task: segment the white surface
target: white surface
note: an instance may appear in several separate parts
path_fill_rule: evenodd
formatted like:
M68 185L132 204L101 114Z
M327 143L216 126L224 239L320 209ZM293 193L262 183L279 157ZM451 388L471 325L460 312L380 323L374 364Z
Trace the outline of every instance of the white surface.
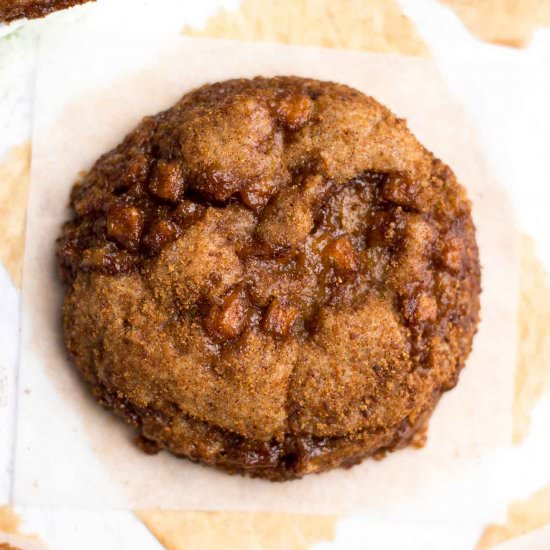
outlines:
M0 23L0 38L4 36L6 36L13 32L19 28L24 24L24 21L15 21L8 24L4 23Z
M532 96L527 106L529 113L524 132L510 136L511 150L497 148L494 152L496 164L511 167L515 177L503 180L513 198L523 225L534 237L543 261L550 267L549 239L550 219L546 212L550 197L547 145L550 141L550 108L549 103L550 29L538 31L528 50L519 52L482 43L470 35L452 12L434 0L400 0L443 68L453 59L492 59L496 56L505 63L520 59L520 63L531 66ZM34 41L45 27L76 25L86 18L94 20L99 27L118 28L123 20L126 29L145 29L152 23L167 33L179 32L185 21L199 23L220 4L235 6L236 0L224 1L183 2L179 0L100 0L100 2L51 16L47 20L28 24L8 37L0 39L0 157L12 146L27 140L30 135L30 88L24 74L32 75L33 61L19 52L34 49ZM483 527L481 523L416 523L412 525L399 522L380 524L366 518L353 518L339 524L336 542L319 546L349 550L359 548L441 549L443 540L451 541L456 549L471 550ZM25 529L38 532L56 550L84 548L120 549L123 541L133 540L135 548L149 549L144 540L122 532L134 525L139 533L142 526L132 514L125 513L125 527L119 530L110 519L99 521L96 515L84 512L78 515L63 509L49 511L24 508L19 510L25 519ZM548 424L550 417L550 399L537 405L528 439L525 444L511 451L507 459L500 462L501 475L514 482L514 491L502 499L525 497L547 482L550 476L543 467L550 462ZM4 297L16 292L7 277L3 277L0 284L2 318L12 325L9 334L17 334L18 307ZM454 83L456 94L475 97L477 93L487 89L493 77L491 70L472 83ZM550 547L550 534L547 529L533 534L525 544L523 540L514 550L532 550ZM502 88L497 86L491 99L513 97L518 80L510 70ZM1 341L0 361L2 365L13 366L6 358L14 355L19 342L11 337ZM482 124L496 133L507 132L500 115L489 110ZM6 408L0 405L0 449L6 445ZM131 20L121 16L123 4L132 3L134 14ZM524 178L519 168L529 165L534 177ZM529 154L530 145L546 154ZM514 103L510 100L507 111L514 113ZM151 542L150 548L160 548L158 544ZM477 111L484 112L483 104Z
M3 350L0 356L0 502L8 502L10 498L12 485L12 462L15 438L14 433L15 424L16 386L15 376L17 369L19 347L13 343L17 344L19 340L19 324L13 320L18 317L19 311L20 295L12 285L7 272L2 264L0 264L0 286L3 290L0 305L0 349Z

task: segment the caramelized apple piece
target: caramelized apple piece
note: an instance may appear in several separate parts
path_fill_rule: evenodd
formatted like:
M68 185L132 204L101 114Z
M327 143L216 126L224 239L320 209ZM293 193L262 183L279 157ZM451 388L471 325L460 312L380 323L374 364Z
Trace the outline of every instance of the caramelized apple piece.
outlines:
M305 95L294 93L285 97L280 101L277 112L282 123L291 130L297 130L306 124L311 114L313 105L312 99Z
M342 236L330 242L323 251L323 255L334 267L339 273L350 273L357 270L359 262L357 254L351 242L347 236Z
M142 210L134 206L115 206L109 209L107 216L107 233L108 237L129 250L136 250L139 246L144 224L144 214Z
M79 267L85 270L98 271L111 274L113 275L130 269L133 264L133 259L131 254L124 250L117 250L114 245L109 244L102 247L96 247L84 250L82 254L82 259Z
M284 337L288 335L298 316L299 311L298 308L278 298L272 300L262 321L262 326L265 331L276 336Z
M184 189L184 181L181 166L179 163L160 160L155 163L148 186L150 192L155 196L161 199L176 202L180 197Z
M148 247L152 251L156 253L160 251L166 244L176 239L179 234L179 228L174 222L165 219L163 220L158 220L153 223L149 229L143 240L144 245Z
M241 334L245 327L248 317L249 306L248 301L241 291L235 290L225 297L221 305L213 304L205 321L205 328L210 335L223 340L235 338Z

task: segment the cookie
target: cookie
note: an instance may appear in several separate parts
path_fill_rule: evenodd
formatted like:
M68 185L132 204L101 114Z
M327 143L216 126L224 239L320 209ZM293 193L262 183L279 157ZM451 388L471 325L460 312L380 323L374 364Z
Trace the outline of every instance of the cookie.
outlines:
M58 243L58 260L66 291L63 310L65 342L70 355L97 399L137 428L141 447L149 453L162 449L227 471L281 481L356 463L423 440L427 422L442 393L454 387L471 348L479 314L480 268L469 200L450 169L424 148L401 120L374 99L344 85L292 77L229 80L188 92L173 108L143 120L118 147L102 156L72 190L73 219L66 223Z

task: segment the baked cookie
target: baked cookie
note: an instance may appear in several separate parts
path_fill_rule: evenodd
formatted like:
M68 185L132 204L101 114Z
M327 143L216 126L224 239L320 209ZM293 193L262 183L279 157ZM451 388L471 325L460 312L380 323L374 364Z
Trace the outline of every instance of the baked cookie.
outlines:
M454 386L470 350L479 315L480 269L469 201L449 168L424 148L408 130L405 123L372 98L344 85L291 77L234 80L208 85L186 94L173 108L144 120L118 147L102 156L71 192L74 219L66 223L58 243L58 259L66 289L63 314L66 347L97 399L139 429L141 446L149 453L163 449L226 470L280 481L343 466L413 443L421 444L427 421L441 394Z
M84 3L96 0L0 0L0 22L4 21L8 22L19 19L26 18L30 19L43 17L53 12Z

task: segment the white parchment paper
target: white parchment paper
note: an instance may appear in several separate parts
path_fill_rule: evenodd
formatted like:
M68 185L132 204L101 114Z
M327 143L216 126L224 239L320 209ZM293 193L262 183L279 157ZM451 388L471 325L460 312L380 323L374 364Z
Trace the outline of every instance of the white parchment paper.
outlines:
M423 59L272 45L155 36L81 33L45 37L41 47L36 95L31 184L23 283L23 344L19 377L19 399L13 497L18 504L259 510L342 514L363 510L378 518L484 518L497 507L499 491L493 474L500 452L509 444L515 356L517 285L517 243L512 214L504 194L487 170L483 149L476 140L475 126L448 94L433 62ZM291 74L341 81L372 95L406 119L419 139L454 169L472 199L483 268L482 320L468 364L457 387L443 397L431 420L428 443L422 450L403 449L380 462L370 460L349 470L338 470L287 483L272 483L229 475L162 453L153 457L141 453L132 443L132 429L94 402L65 356L60 333L60 309L62 289L55 270L54 247L62 222L68 218L68 194L75 180L101 154L118 144L142 117L169 107L188 90L205 83L236 76Z

